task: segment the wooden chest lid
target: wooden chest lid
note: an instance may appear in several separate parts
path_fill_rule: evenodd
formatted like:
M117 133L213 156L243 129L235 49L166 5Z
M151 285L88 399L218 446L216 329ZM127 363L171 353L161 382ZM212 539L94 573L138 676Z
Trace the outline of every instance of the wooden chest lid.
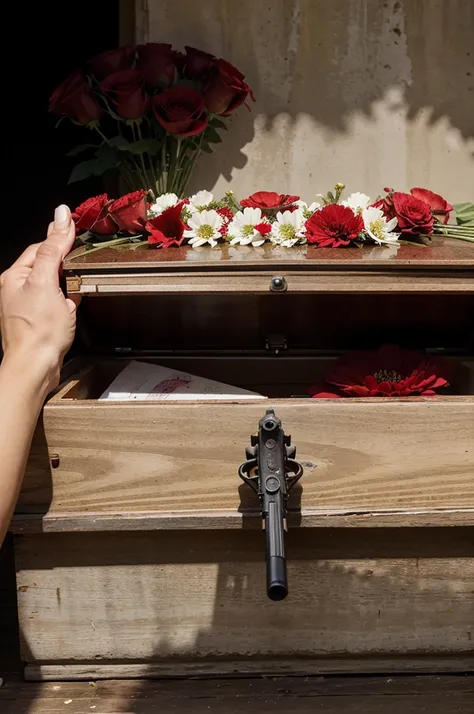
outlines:
M267 245L259 248L226 245L194 249L188 246L158 250L128 246L112 247L88 251L80 248L69 255L64 264L68 292L87 294L119 294L234 293L261 294L271 292L320 293L333 292L387 292L395 290L402 293L419 292L474 292L474 244L454 239L435 237L428 246L404 243L397 246L379 246L359 248L335 249L304 246L289 249Z

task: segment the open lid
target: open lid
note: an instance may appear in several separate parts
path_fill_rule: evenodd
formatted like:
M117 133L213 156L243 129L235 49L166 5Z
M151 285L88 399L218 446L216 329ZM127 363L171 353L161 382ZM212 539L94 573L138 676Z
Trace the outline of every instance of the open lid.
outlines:
M194 249L188 246L156 250L145 247L122 246L86 251L81 247L69 255L64 264L67 292L87 295L156 294L263 294L271 292L306 293L385 293L391 291L402 293L434 292L451 293L474 293L474 244L454 239L434 237L429 245L407 244L338 249L307 246L288 248L267 245L259 248L225 245Z

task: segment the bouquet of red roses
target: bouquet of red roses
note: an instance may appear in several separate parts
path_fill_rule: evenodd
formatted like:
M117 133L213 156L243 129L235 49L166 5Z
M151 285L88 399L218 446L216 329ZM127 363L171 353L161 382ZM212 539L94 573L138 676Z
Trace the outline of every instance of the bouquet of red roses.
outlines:
M227 129L225 121L236 109L254 97L241 72L230 63L211 54L187 46L184 54L163 43L149 43L135 48L128 46L103 53L91 59L84 68L75 71L55 89L50 99L50 111L62 118L67 117L76 124L88 129L97 142L77 146L70 153L71 157L88 152L88 157L76 165L70 178L72 182L114 170L119 172L131 190L143 189L156 195L171 192L183 197L193 169L201 152L212 152L212 145L223 141L218 131Z

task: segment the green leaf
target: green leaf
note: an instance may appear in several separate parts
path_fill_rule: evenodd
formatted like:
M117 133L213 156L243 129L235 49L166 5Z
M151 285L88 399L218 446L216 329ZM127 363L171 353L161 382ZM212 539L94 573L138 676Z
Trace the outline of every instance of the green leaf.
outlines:
M458 225L474 225L474 203L470 202L466 202L453 205L456 213L456 220Z
M76 165L72 171L68 181L69 184L77 182L96 175L95 172L100 161L96 158L81 162Z
M157 155L161 150L161 142L155 139L151 138L146 138L130 143L125 146L117 147L122 151L126 151L136 155L146 154Z
M125 150L130 143L125 137L118 135L114 137L113 137L106 142L105 143L112 147L115 147L122 150L123 149Z
M179 86L186 86L196 90L197 91L201 91L201 83L198 81L190 79L185 78L181 79L177 82L178 87Z
M93 144L83 144L75 147L67 153L67 156L72 157L78 156L80 154L90 149L97 149L99 145Z
M210 144L205 144L203 143L201 147L201 151L208 154L212 153L212 148L208 145Z
M208 126L205 133L205 138L208 143L221 143L222 139L216 130L216 129L211 126Z
M228 131L228 127L226 123L217 117L214 117L210 120L209 125L217 129L221 129L227 131Z

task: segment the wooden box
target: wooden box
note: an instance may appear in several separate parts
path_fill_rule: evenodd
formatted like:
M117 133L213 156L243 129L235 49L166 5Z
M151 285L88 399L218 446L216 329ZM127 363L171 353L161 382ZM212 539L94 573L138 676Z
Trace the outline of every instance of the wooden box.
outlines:
M81 354L64 368L64 383L48 401L36 433L14 524L22 652L28 679L234 673L437 671L473 670L474 582L474 392L471 367L474 348L474 245L436 238L429 247L402 245L397 249L263 249L223 247L213 249L111 250L72 254L64 265L68 292L83 295L80 317ZM290 499L287 545L290 593L284 603L269 602L265 590L264 545L257 498L236 474L250 439L267 407L273 407L293 441L306 473ZM452 367L452 387L446 396L327 400L309 399L308 388L342 351L379 346L387 341L442 354ZM270 399L211 402L122 403L99 402L97 398L131 358L164 364L260 392Z

